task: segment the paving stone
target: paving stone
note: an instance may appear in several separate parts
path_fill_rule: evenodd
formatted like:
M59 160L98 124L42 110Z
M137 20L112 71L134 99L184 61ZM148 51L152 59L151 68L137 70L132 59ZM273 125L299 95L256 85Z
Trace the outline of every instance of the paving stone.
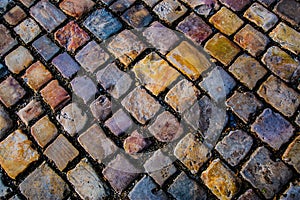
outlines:
M249 52L252 56L257 56L262 53L265 49L269 41L267 37L265 35L258 31L250 25L248 24L238 32L234 37L234 41L244 49Z
M236 14L225 7L222 7L219 11L210 18L209 21L211 23L218 29L223 33L227 35L231 35L237 31L243 24L244 23Z
M36 0L20 0L20 2L24 5L29 8Z
M7 131L11 128L12 128L13 124L13 122L9 115L0 104L0 138L2 138Z
M57 8L51 3L47 0L42 0L40 1L32 7L30 9L30 13L31 15L46 31L51 32L63 22L66 20L66 16L64 15L62 11L61 11Z
M95 96L97 92L98 91L96 86L92 79L85 75L83 76L78 76L74 78L71 82L72 90L73 88L74 93L82 99L86 105L88 101L96 99L95 98Z
M93 73L95 72L97 68L104 64L109 58L109 56L104 49L99 46L95 41L91 41L76 54L75 58L86 71Z
M143 0L145 3L146 4L150 7L152 8L152 7L156 4L161 0Z
M165 97L165 101L176 111L180 113L182 113L194 104L194 103L197 99L199 92L196 88L192 83L184 79L185 80L183 80L179 82L172 88L170 90Z
M237 199L240 200L250 200L248 199L255 200L261 200L254 192L252 189L250 189L248 190Z
M264 106L263 105L252 93L248 92L243 93L239 92L236 91L231 98L228 99L226 103L232 110L242 121L246 123L248 122L250 117L254 115L257 110L262 108Z
M180 74L156 53L152 52L153 53L148 54L144 59L140 61L134 66L133 71L135 74L137 78L141 83L144 86L149 90L156 96L160 93L164 91L168 86L178 78Z
M23 10L24 9L20 8L18 5L14 7L7 12L3 17L7 23L8 23L13 26L17 25L18 23L24 19L27 15Z
M139 123L144 124L148 121L151 120L161 107L161 105L143 89L141 87L137 87L122 100L124 101L121 102L124 107Z
M273 31L269 34L272 39L276 42L278 43L284 48L294 53L295 54L299 54L300 52L300 33L288 26L282 22L280 22Z
M113 3L110 7L110 9L114 12L118 13L123 12L131 6L136 0L117 0L117 1Z
M160 23L156 21L144 30L143 35L149 43L163 54L166 54L175 44L179 39L175 33L174 32L174 31L166 27Z
M240 172L244 179L251 183L251 185L259 190L263 194L265 198L269 199L273 197L277 193L278 193L282 186L286 184L292 176L292 172L282 161L278 160L274 161L270 159L271 153L264 147L259 147L251 156L250 160L246 163L244 165L241 172Z
M28 126L29 123L33 120L37 118L41 115L44 113L42 112L44 112L40 102L34 99L35 100L32 100L23 108L18 111L18 113L17 113L21 120Z
M16 104L19 100L23 98L26 93L26 92L15 79L11 76L9 76L1 83L0 84L0 99L3 104L7 107L10 107Z
M106 197L108 197L108 193L106 192L107 188L106 184L101 181L96 172L88 162L87 159L82 159L80 163L76 165L76 167L67 173L68 180L74 185L76 191L82 199L102 199Z
M67 103L70 99L70 97L66 90L61 86L57 80L53 80L41 90L41 94L45 102L50 106L53 111L55 111L59 109Z
M92 0L83 0L79 1L75 0L63 0L59 5L60 8L67 14L78 19L84 14L88 12L95 4Z
M121 63L123 63L126 67L140 54L146 49L146 45L134 34L130 31L128 30L124 30L115 37L112 40L108 45L108 50L114 55L116 59L119 59Z
M5 139L0 143L0 163L2 168L3 168L10 178L14 179L21 173L33 162L37 161L39 157L39 156L38 152L31 147L32 144L25 134L23 134L21 130L16 130L16 131L12 133Z
M27 84L34 90L37 91L48 82L52 79L53 76L52 75L40 61L38 61L34 63L26 70L26 72L22 77Z
M199 44L200 44L205 40L212 34L212 30L209 25L208 25L199 17L193 13L187 17L181 22L180 22L176 28L178 30L185 34L185 36L193 41L194 43Z
M258 0L258 1L268 7L269 6L277 0Z
M192 7L194 11L200 15L205 16L203 17L208 17L210 14L216 10L218 10L220 6L218 1L216 0L184 0L182 1L186 3L191 7Z
M250 21L254 23L265 31L267 31L274 27L278 20L277 16L271 12L261 5L257 3L253 3L246 11L244 14L244 17L248 19Z
M110 100L105 96L104 95L100 95L97 99L92 102L90 106L90 109L93 115L97 120L104 121L111 115L112 111L112 104Z
M239 130L235 130L237 131L232 131L226 136L216 145L216 149L222 156L230 165L235 166L244 158L249 151L253 143L253 139L248 134L243 131Z
M290 143L290 144L286 150L282 157L283 161L291 165L295 168L298 173L300 173L300 161L299 157L300 149L300 136L298 136L294 141Z
M4 26L5 25L0 24L0 36L1 40L0 45L0 57L1 57L11 49L17 44L17 41L14 39L12 37L9 30Z
M54 43L45 35L43 35L32 43L32 45L41 56L47 61L48 61L59 51L59 47Z
M118 99L128 91L132 84L132 80L128 74L122 71L117 67L115 63L113 63L108 65L103 69L97 72L96 76L97 80L108 93L112 95L115 99Z
M187 176L184 172L181 172L179 176L177 176L172 185L169 187L168 192L173 195L172 196L178 200L196 199L201 200L205 200L207 199L207 195L204 189L200 186L194 181Z
M76 135L75 134L80 132L84 127L87 122L88 117L87 116L86 112L81 109L78 105L77 103L70 103L70 104L63 108L60 112L57 117L57 119L63 127L65 131L66 131L72 136Z
M121 22L105 9L99 9L95 11L84 21L83 25L100 40L105 40L105 39L119 31L122 27L122 26Z
M207 42L204 47L205 50L222 63L222 64L226 65L226 66L230 64L230 63L240 51L240 48L223 35L219 33L217 33L209 40Z
M135 28L139 28L146 27L151 22L153 18L149 12L143 5L139 4L137 5L135 5L129 9L121 16L124 21L131 26Z
M218 66L219 67L216 67L211 71L209 73L203 80L204 81L200 82L199 86L207 92L214 101L219 102L224 101L226 97L234 87L235 87L236 83L232 77L222 68Z
M48 116L45 116L42 118L34 124L31 128L31 134L34 138L37 143L43 148L53 139L57 136L58 132L57 128L56 127L50 120Z
M26 198L35 200L42 199L62 199L67 196L70 191L68 186L61 177L56 174L45 162L41 166L34 171L27 177L25 179L20 185L19 187L21 191L26 197ZM34 186L39 186L37 187Z
M34 59L31 54L25 47L21 46L19 46L19 47L10 53L5 57L5 63L9 70L14 73L17 74L18 74L23 70L29 66L33 60Z
M179 141L174 150L174 154L178 160L179 159L191 172L191 173L196 174L199 170L202 165L211 157L211 155L210 151L206 145L197 139L196 138L193 134L189 133L184 138Z
M142 135L136 131L135 131L131 133L131 135L124 140L124 148L125 152L129 154L134 156L136 154L140 152L148 146L149 146L150 142Z
M57 68L64 78L71 79L80 69L80 67L75 61L68 53L64 52L56 57L52 60L52 64Z
M213 194L217 196L220 199L228 200L235 196L239 190L240 185L240 181L236 175L219 159L214 159L216 160L212 161L208 168L201 174L201 178L206 186L211 190Z
M280 200L296 200L300 198L300 183L298 182L294 182L296 183L290 183L290 184L289 188L285 191L283 195L281 195Z
M123 155L120 154L116 156L116 158L109 163L102 172L102 173L107 180L108 180L110 184L116 192L120 194L136 177L138 174L138 169L126 159Z
M250 0L242 0L238 1L234 0L221 0L219 1L228 7L235 11L240 11L247 5L252 1Z
M179 2L176 0L164 0L166 1L162 1L156 5L153 9L153 10L158 16L161 20L163 20L169 24L171 24L186 13L187 12L187 8Z
M175 116L170 113L166 111L164 112L158 116L154 123L148 128L151 134L158 140L162 142L171 142L177 139L182 135L183 131L183 129L180 123L175 117Z
M4 78L5 76L9 74L7 67L6 67L0 63L0 79Z
M10 188L6 186L7 185L3 183L2 178L3 180L3 175L1 171L0 173L0 196L3 198L4 197L11 192L11 189Z
M116 111L111 118L110 118L105 122L105 126L109 128L109 129L114 135L119 136L125 133L131 127L133 123L130 117L121 109L117 111Z
M275 108L283 114L287 116L292 116L295 112L300 103L300 95L295 91L291 88L290 88L279 79L273 76L270 76L261 86L258 91L258 94L265 99L265 101L269 103Z
M94 124L91 127L78 137L78 140L82 147L91 155L93 159L100 163L108 156L112 154L118 150L117 146L107 137L103 131L98 125Z
M144 167L146 171L155 181L157 183L161 186L163 185L166 180L176 172L176 169L174 165L172 164L173 162L168 156L162 155L164 154L160 151L162 150L156 150L151 157L145 162Z
M68 163L70 162L78 156L79 154L78 150L61 134L54 140L54 142L49 145L44 152L45 155L55 163L58 169L62 171L63 170L67 167Z
M41 31L39 27L36 22L32 19L31 18L27 18L17 26L14 29L14 30L26 44L27 44L33 40L33 39L37 37L37 36Z
M250 56L246 54L242 54L244 55L239 56L235 61L229 68L229 70L239 81L245 85L250 89L252 89L256 86L257 82L267 74L267 70L262 66L261 67L260 63Z
M280 17L288 21L294 25L299 25L300 21L300 16L296 13L299 13L300 11L300 4L298 1L294 0L281 0L276 6L274 10L275 10L276 13L280 15Z

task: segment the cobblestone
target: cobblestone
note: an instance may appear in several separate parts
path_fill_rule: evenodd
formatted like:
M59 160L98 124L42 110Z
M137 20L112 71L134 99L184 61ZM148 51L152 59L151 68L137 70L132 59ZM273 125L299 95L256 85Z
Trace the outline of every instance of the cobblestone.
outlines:
M17 44L17 41L14 39L12 37L10 32L4 25L0 24L0 37L2 38L0 44L0 57L1 57L11 49Z
M131 133L131 135L124 140L124 148L125 152L131 155L136 156L134 155L140 152L148 146L149 146L150 143L151 142L146 139L148 138L143 138L145 137L136 131L135 131Z
M30 7L36 0L20 0L20 2L26 6L26 7Z
M48 61L59 51L59 47L54 43L45 35L43 35L38 39L33 42L32 45L41 56L47 61Z
M136 0L117 0L117 1L113 3L110 7L110 9L113 9L111 10L117 13L120 12L123 12L131 6L135 1Z
M298 156L300 151L300 136L298 136L288 147L282 157L283 161L293 166L297 171L298 172L300 172L300 160Z
M207 17L215 11L219 9L220 5L218 1L216 0L183 0L184 2L188 4L193 8L195 12L202 16Z
M30 18L27 18L17 26L14 29L14 30L26 44L32 41L41 31L39 27L35 21Z
M239 1L231 0L220 0L220 2L224 4L228 7L229 7L233 10L236 11L240 11L247 5L252 1L250 0L243 0Z
M110 118L105 122L105 126L107 126L114 135L119 136L122 134L126 133L127 130L131 127L133 123L130 117L121 109L117 111L116 111L111 118Z
M19 47L10 53L5 57L5 63L9 70L14 73L17 74L18 74L30 65L34 58L33 57L29 51L29 50L22 46L19 46Z
M26 106L18 111L18 113L17 113L21 120L28 126L29 123L33 120L37 118L41 115L43 114L43 110L40 102L34 99L33 100L29 102Z
M90 109L92 113L95 118L96 119L101 121L105 121L110 115L112 111L112 104L110 100L105 96L104 95L100 95L97 99L92 102L90 106Z
M13 124L13 122L9 115L5 110L4 107L0 106L0 137L2 138L7 131L11 128L12 128Z
M69 54L65 52L65 53L60 54L52 60L52 64L57 68L64 78L69 79L71 79L80 69L80 67L75 61Z
M176 0L166 0L159 3L154 7L154 11L159 17L161 19L170 24L171 24L186 13L187 9L186 7Z
M280 16L281 17L286 20L295 25L299 25L300 21L300 17L296 14L300 11L300 4L298 1L292 0L282 0L276 5L275 10L275 12L279 14Z
M250 200L248 199L255 200L260 200L260 198L256 195L252 189L250 189L248 190L237 199L240 200Z
M17 25L20 21L22 21L27 15L21 7L17 6L14 7L7 12L3 17L7 23L8 23L13 26Z
M300 186L299 182L295 182L297 183L290 183L290 186L289 187L285 192L280 198L280 200L295 200L299 198L300 198Z
M73 0L63 0L59 5L62 10L67 14L78 19L79 18L84 14L88 12L95 4L92 0L83 0L79 1Z
M95 98L95 96L97 92L97 88L93 80L86 76L78 76L72 80L71 83L72 88L75 94L81 98L82 99L86 105L88 101L96 99Z
M139 28L146 27L152 20L153 19L148 10L142 5L135 5L129 9L122 15L122 19L131 26L135 28Z

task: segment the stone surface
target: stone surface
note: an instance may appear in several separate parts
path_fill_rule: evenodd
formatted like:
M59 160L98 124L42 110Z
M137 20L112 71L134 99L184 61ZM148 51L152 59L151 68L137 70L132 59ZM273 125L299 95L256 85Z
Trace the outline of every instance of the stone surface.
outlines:
M1 57L11 49L17 44L17 41L14 39L12 37L10 32L4 25L0 24L0 39L1 37L0 46L0 57Z
M294 0L282 0L276 5L275 9L275 12L280 15L280 17L288 21L294 25L298 26L300 22L300 18L298 14L296 14L300 12L300 4L298 1Z
M108 65L103 69L99 70L96 75L97 80L102 86L105 90L115 98L118 99L126 93L131 86L132 84L132 80L128 74L122 71L117 67L115 63L113 63Z
M152 7L156 4L161 0L143 0L145 3L146 4L150 7L152 8Z
M21 120L28 126L29 123L33 120L37 118L41 115L44 113L42 112L44 112L40 102L34 99L33 99L23 108L18 111L18 113L17 113Z
M5 171L10 178L14 179L28 167L31 163L36 161L40 158L38 152L31 147L32 143L31 142L24 133L23 134L21 130L16 130L16 131L12 133L5 139L0 143L0 162L1 166Z
M0 108L0 138L2 138L7 131L11 128L12 128L13 124L13 122L9 115L4 109L1 105Z
M277 0L258 0L258 1L266 6L269 6L275 2Z
M0 79L4 78L5 76L9 74L7 67L6 67L0 63Z
M89 200L98 199L104 199L102 198L108 197L108 195L106 191L106 184L101 181L96 172L88 162L87 159L82 159L80 163L76 165L76 167L67 173L68 180L74 185L76 191L82 199L91 199Z
M12 76L8 76L4 81L0 83L0 99L1 101L6 107L10 107L14 105L21 99L25 96L26 92L20 85L18 81L16 81Z
M99 46L95 41L91 41L77 53L75 57L76 59L83 68L87 71L93 73L97 70L97 68L104 64L109 58L109 56L104 49Z
M209 22L212 24L223 33L227 35L231 35L237 31L243 24L244 23L236 14L225 7L222 7L220 10L209 19Z
M57 80L53 80L41 90L41 94L44 100L51 108L51 109L55 111L59 109L67 103L70 99L70 97L66 90L61 86Z
M196 174L199 170L202 165L211 157L211 155L210 151L207 146L196 138L193 134L189 133L184 138L179 141L174 150L174 154L178 160L179 159L191 172L191 173Z
M242 54L244 55L239 56L235 61L229 68L229 70L236 78L250 89L252 89L256 86L257 82L267 74L267 70L262 66L261 67L260 63L250 56L246 54Z
M80 69L80 67L70 55L66 52L60 54L53 59L52 62L52 63L58 70L62 75L63 77L67 79L71 79Z
M237 199L240 200L250 200L248 199L255 200L261 200L254 192L252 189L250 189L248 190Z
M75 0L63 0L59 5L60 8L67 14L78 19L79 18L84 14L88 12L95 4L92 0L83 0L79 1Z
M55 163L58 169L62 171L63 170L67 167L68 163L70 162L77 157L79 153L77 149L61 134L54 140L54 142L49 145L44 152L45 155Z
M292 172L283 162L279 160L275 161L271 160L270 155L272 154L264 147L259 147L251 156L250 160L246 163L244 165L241 172L240 172L245 179L250 182L252 186L258 189L263 194L265 198L270 199L282 188L282 186L286 184L292 176Z
M52 75L40 61L36 61L38 62L33 63L26 71L24 75L22 77L25 82L34 90L37 91L48 82L52 79Z
M186 7L176 0L164 0L166 1L162 1L155 6L153 10L159 17L162 21L163 20L169 24L171 24L186 13L187 9Z
M15 25L16 25L21 21L27 16L23 9L22 8L21 9L18 5L14 7L7 12L3 17L8 24L9 22L9 24L14 26Z
M288 147L284 153L282 157L283 161L294 167L299 174L300 172L300 161L299 157L300 149L300 136L298 136Z
M92 102L90 106L90 109L92 113L95 118L96 119L100 121L105 121L110 115L112 111L112 104L110 100L105 96L104 95L100 95L97 99Z
M114 12L119 13L123 12L131 6L135 1L136 0L118 0L114 2L110 7L110 9Z
M298 182L294 182L296 183L290 183L290 184L289 188L285 191L283 195L281 195L280 200L296 200L300 198L300 183Z
M124 107L139 123L144 124L148 121L151 120L161 107L161 105L143 89L141 87L137 87L125 97L122 102L121 102Z
M214 12L219 9L220 5L218 1L216 0L183 0L184 2L188 4L193 8L195 12L207 18L208 16Z
M221 0L219 1L228 7L235 11L240 11L247 5L252 1L250 0L242 0L238 1L234 0Z
M32 45L41 56L47 61L51 59L59 50L59 47L48 38L47 35L43 35L32 43Z
M27 44L37 37L37 36L41 31L39 27L36 22L32 19L31 18L27 18L17 26L14 29L14 30L26 44Z
M261 54L265 49L269 41L267 37L265 35L258 31L250 25L248 24L238 32L234 37L234 41L244 49L249 52L252 56L257 56Z
M91 127L78 137L78 140L82 147L91 155L93 159L100 163L108 156L116 152L117 150L117 146L106 136L104 132L98 125L94 124Z
M105 122L105 126L109 128L109 129L114 135L119 136L122 134L126 133L127 130L131 127L133 123L130 117L121 109L117 111L116 111L111 118L110 118Z
M36 0L20 0L20 2L26 6L26 7L30 7Z
M279 111L283 114L287 116L292 116L296 110L300 103L300 95L295 91L282 82L281 80L273 76L270 76L261 86L258 91L258 94Z
M5 186L7 185L3 183L2 178L3 180L3 175L1 171L0 176L0 196L3 198L4 197L11 192L11 189L7 186Z
M131 133L131 135L124 140L124 148L125 152L129 154L134 156L136 154L140 152L148 146L150 142L142 135L136 131L135 131Z
M88 101L96 99L95 98L96 94L98 91L96 86L92 79L85 75L83 76L78 76L74 78L71 82L71 85L73 90L76 95L82 99L86 105Z
M14 73L17 74L18 74L23 70L29 66L34 59L29 50L22 46L19 46L19 47L10 53L5 57L5 63L9 70Z
M139 4L137 5L135 5L130 8L122 15L122 19L131 26L135 28L139 28L146 27L152 21L152 17L149 12L143 5Z
M58 132L58 131L55 125L50 120L48 116L45 116L42 118L34 124L31 128L31 134L34 138L37 143L43 148L53 139L57 136Z

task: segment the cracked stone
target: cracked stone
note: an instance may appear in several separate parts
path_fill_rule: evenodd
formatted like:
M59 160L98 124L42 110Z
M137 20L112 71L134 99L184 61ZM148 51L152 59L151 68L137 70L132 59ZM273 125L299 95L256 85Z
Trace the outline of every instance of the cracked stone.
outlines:
M24 11L23 9L18 6L16 6L14 7L7 12L3 17L7 23L8 23L13 26L16 25L26 17L27 15Z
M151 22L153 18L152 16L146 8L142 5L135 5L129 9L121 16L123 20L131 26L135 28L139 28L146 27Z
M154 7L153 11L158 15L160 19L165 21L169 24L171 24L186 13L187 12L187 8L179 2L176 0L166 0L159 3Z
M37 37L37 36L41 31L39 27L36 22L32 19L31 18L27 18L17 26L14 29L14 30L26 44L27 44Z
M48 38L47 35L43 35L32 43L32 45L41 56L47 61L48 61L59 51L59 47Z
M0 24L0 39L1 37L0 46L0 57L1 57L11 49L17 44L17 41L14 39L12 37L9 30L4 26L5 25Z
M124 140L124 148L125 152L129 154L134 156L136 154L140 152L147 147L150 143L150 142L139 133L137 132L139 131L135 131L131 133L131 135Z
M107 126L112 133L117 136L119 136L125 133L131 127L133 123L130 117L121 109L117 111L116 111L111 118L110 118L105 122L105 126Z
M2 138L7 131L11 128L12 128L13 124L13 122L9 115L5 110L4 107L3 108L0 104L0 138Z
M56 57L52 60L52 64L55 66L62 75L63 77L67 79L71 79L80 69L80 67L70 55L66 52L64 52Z
M92 79L85 75L83 76L78 76L74 78L71 82L71 85L73 90L76 95L82 99L86 105L88 101L96 99L95 98L95 96L98 91L96 86Z
M95 4L92 0L83 0L79 1L75 0L63 0L59 5L60 8L67 14L78 19L84 14L88 12Z
M300 160L299 156L300 150L300 136L298 136L294 141L290 143L290 144L284 153L282 157L283 161L294 167L299 174L300 172Z
M18 74L22 71L29 66L34 59L29 50L22 46L19 46L19 47L10 53L5 57L5 63L10 71L16 74Z
M30 101L26 106L18 111L18 113L17 113L21 120L28 126L29 123L33 120L39 117L39 116L43 114L43 112L44 112L40 102L34 99L35 100Z
M104 95L100 95L97 99L92 102L90 106L90 109L93 115L97 120L104 121L111 115L112 111L112 104L110 100L105 96Z

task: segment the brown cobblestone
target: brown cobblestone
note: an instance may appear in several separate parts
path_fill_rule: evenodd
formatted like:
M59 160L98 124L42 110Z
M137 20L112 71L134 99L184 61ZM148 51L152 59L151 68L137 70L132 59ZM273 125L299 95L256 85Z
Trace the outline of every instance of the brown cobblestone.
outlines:
M10 71L16 74L20 74L19 73L30 65L34 58L33 57L29 51L29 50L22 46L19 46L19 47L10 53L5 57L5 62L7 66Z
M121 16L124 21L125 21L131 26L135 28L139 28L146 27L152 20L153 19L151 15L147 9L142 5L135 5L129 9Z
M12 37L10 32L4 25L0 24L0 39L1 37L0 46L0 57L1 57L11 49L17 44L17 41L14 39Z
M298 173L300 173L300 160L299 156L300 150L300 136L298 136L288 147L282 157L283 161L291 165L295 168Z
M11 25L16 25L21 21L27 16L25 12L24 13L23 9L18 6L16 6L14 7L6 13L3 17L6 21L7 22Z
M171 24L184 14L187 10L187 8L179 2L176 0L166 0L159 3L154 7L154 11L159 17L161 19L165 21L170 24Z
M14 30L26 44L30 42L36 38L37 36L41 31L39 27L36 22L32 19L31 18L27 18L17 26L14 29Z
M300 4L298 1L294 0L281 0L276 6L274 10L278 14L284 19L297 26L300 22L300 18L298 14L296 14L300 12Z
M18 111L18 113L17 113L21 120L27 125L33 120L37 118L41 115L44 113L42 112L44 112L40 102L34 99L35 100L30 101L25 107Z
M124 140L124 148L125 152L131 155L136 156L134 155L140 152L148 146L149 146L150 142L142 135L136 131L135 131L131 133L131 135Z
M84 14L90 10L95 4L92 0L79 0L81 1L73 0L63 0L59 5L62 10L67 14L78 19L79 18Z

